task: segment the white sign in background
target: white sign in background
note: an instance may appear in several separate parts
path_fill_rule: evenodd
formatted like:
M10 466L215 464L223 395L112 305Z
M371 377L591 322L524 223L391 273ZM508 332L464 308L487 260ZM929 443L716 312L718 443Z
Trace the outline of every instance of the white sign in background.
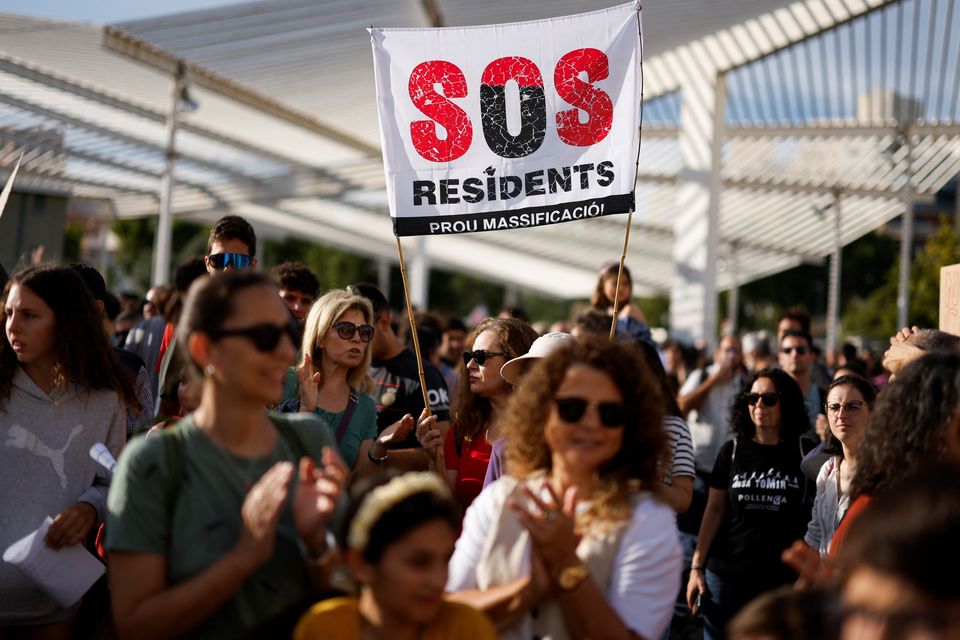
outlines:
M383 153L390 210L397 236L459 233L536 226L632 211L639 137L641 37L639 4L635 2L603 10L546 20L478 27L430 29L371 29Z

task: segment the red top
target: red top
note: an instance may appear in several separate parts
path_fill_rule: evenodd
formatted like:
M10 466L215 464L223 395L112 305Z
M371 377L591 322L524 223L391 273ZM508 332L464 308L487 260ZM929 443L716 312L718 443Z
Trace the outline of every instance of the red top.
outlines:
M465 510L482 489L487 467L490 460L492 447L487 441L482 433L475 436L468 442L461 442L461 452L457 455L455 436L456 426L452 425L448 430L444 444L444 453L446 470L457 472L455 484L455 494Z
M834 534L829 547L828 553L828 557L832 560L836 558L845 540L852 522L868 507L872 499L869 495L860 494L849 507L846 512Z
M165 353L169 346L169 344L173 337L175 328L173 324L168 322L166 325L160 346L159 353L156 364L156 372L161 373L162 364ZM178 377L180 372L175 372Z

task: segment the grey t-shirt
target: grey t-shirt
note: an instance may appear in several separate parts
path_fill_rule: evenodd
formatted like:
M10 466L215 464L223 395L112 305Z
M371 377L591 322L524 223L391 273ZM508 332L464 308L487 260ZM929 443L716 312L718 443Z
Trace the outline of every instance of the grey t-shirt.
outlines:
M238 457L216 444L187 416L176 427L182 431L182 444L166 433L132 442L123 453L108 497L107 550L165 556L169 584L185 582L228 553L237 541L242 526L241 507L249 489L278 461L296 461L295 447L281 435L274 450L268 456L257 458ZM233 598L189 636L199 638L243 637L248 630L300 600L309 582L301 555L289 500L278 523L273 557L240 587ZM319 462L323 446L336 447L326 425L310 414L270 414L274 422L285 422L296 432L307 452ZM169 447L179 447L182 475L178 489L170 476L173 466Z

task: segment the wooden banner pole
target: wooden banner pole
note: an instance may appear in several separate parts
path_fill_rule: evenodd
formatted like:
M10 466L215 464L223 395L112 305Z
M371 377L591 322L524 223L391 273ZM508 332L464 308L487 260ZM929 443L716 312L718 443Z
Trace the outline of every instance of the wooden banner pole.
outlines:
M396 235L396 239L402 282L406 306L418 367L419 378L426 412L428 417L432 415L425 378L425 372L416 327L414 312L408 286L404 256L400 237ZM444 472L441 456L441 450L439 446L434 450L434 460L437 473L444 477ZM419 416L414 416L415 422L419 420Z
M609 340L612 342L615 338L617 322L617 317L619 309L620 292L622 277L632 224L632 212L629 212L622 252L619 263L615 295L613 307L613 316L610 329Z

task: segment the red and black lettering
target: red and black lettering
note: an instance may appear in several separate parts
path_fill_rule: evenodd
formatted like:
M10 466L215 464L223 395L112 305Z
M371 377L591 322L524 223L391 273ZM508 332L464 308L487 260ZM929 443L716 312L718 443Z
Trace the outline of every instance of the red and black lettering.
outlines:
M609 74L609 62L605 53L595 48L585 48L572 51L564 55L558 62L555 69L554 80L558 95L565 101L576 108L558 112L556 118L560 138L567 144L573 146L590 146L603 140L611 130L613 119L613 104L609 94L589 84L607 78ZM580 123L579 110L585 111L588 115L587 123ZM583 82L579 76L586 71L588 82Z
M411 121L410 128L412 142L417 152L424 158L433 162L448 162L460 158L470 147L473 134L472 124L465 111L447 98L462 98L467 96L468 90L463 72L455 65L447 61L435 60L420 63L410 75L408 90L414 105L431 120ZM446 139L440 139L437 134L437 124L446 130ZM439 84L444 94L437 93L434 84Z

